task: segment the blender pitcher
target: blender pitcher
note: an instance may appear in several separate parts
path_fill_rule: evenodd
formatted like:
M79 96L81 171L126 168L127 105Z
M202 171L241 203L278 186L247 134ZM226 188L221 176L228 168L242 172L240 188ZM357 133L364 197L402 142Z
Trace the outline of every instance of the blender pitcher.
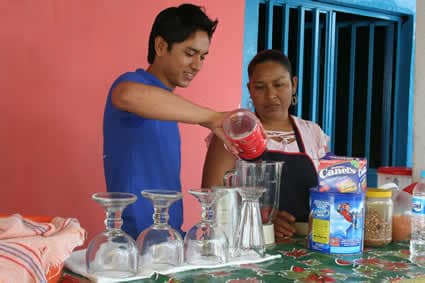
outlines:
M234 247L241 249L245 249L253 246L257 251L264 250L264 245L270 245L275 243L272 220L278 207L280 186L282 168L284 162L269 162L265 161L249 162L241 160L237 160L236 165L236 169L226 172L224 179L225 185L236 187L242 198L242 204L240 220L238 224ZM243 237L247 234L252 234L248 240ZM247 243L247 241L254 241L254 243Z

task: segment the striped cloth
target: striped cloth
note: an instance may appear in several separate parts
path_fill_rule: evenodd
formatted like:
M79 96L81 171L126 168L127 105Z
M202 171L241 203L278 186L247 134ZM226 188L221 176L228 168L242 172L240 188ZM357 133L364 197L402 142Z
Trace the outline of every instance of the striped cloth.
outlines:
M62 264L71 253L74 248L83 244L86 237L86 233L84 229L80 227L78 220L71 218L66 219L58 217L54 218L50 223L40 223L25 219L20 214L16 214L11 216L0 219L0 282L47 282L45 275L51 266L56 266Z

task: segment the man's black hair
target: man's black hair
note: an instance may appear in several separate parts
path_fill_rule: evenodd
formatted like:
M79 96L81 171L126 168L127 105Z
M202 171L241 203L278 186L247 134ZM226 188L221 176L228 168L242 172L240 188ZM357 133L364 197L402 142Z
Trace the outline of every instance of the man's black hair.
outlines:
M204 31L208 34L209 39L211 39L219 20L211 20L205 13L202 7L191 4L183 4L177 7L169 7L159 13L154 22L151 31L149 41L148 60L149 64L153 64L156 53L154 44L156 36L161 36L168 44L168 51L170 51L174 43L183 42L199 30Z

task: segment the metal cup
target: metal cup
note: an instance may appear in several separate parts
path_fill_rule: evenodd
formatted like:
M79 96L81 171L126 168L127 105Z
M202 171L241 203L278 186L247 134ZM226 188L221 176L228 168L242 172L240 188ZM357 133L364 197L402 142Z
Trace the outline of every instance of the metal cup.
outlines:
M233 187L226 187L216 186L211 189L215 190L217 199L215 203L216 222L217 226L221 228L225 233L228 238L230 254L232 254L234 250L234 245L236 232L238 224L241 211L241 197L237 190L237 188Z

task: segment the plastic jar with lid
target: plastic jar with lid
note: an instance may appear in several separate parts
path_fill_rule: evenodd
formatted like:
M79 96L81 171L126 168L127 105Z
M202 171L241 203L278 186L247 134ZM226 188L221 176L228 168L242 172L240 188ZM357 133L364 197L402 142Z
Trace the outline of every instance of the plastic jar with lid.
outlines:
M366 192L365 218L364 235L364 242L366 246L377 247L389 244L392 240L392 218L393 210L392 191L374 188L369 188Z
M245 160L254 160L260 158L266 149L267 139L265 131L259 119L250 111L246 109L238 109L231 112L224 118L223 125L223 130L225 135L232 143L237 144L242 151L238 156Z

